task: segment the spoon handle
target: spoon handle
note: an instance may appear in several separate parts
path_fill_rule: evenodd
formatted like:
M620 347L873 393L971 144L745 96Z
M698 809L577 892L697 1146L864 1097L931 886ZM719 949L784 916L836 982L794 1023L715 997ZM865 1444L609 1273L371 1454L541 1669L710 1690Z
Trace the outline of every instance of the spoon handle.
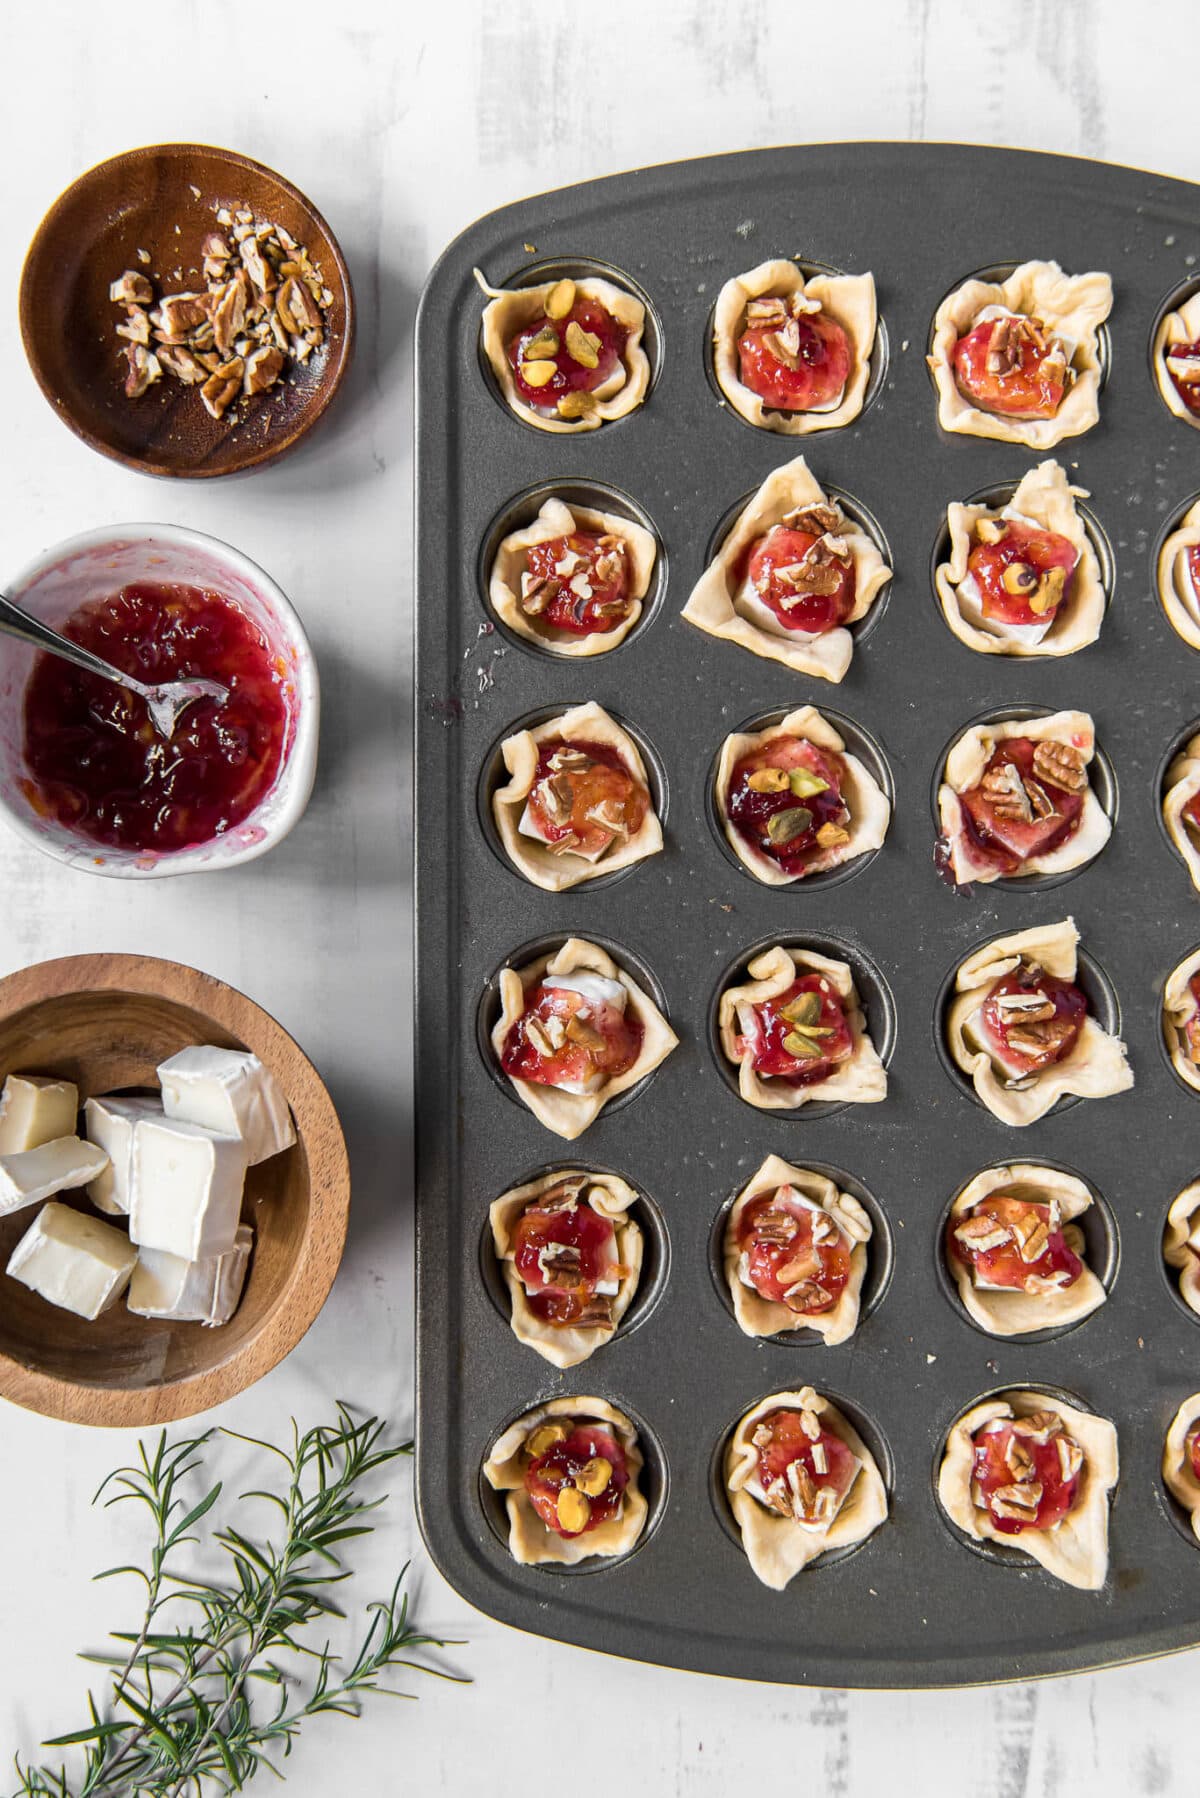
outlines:
M63 636L19 607L4 595L0 595L0 631L71 662L84 670L115 682L144 696L146 690L142 683L112 666L101 658Z

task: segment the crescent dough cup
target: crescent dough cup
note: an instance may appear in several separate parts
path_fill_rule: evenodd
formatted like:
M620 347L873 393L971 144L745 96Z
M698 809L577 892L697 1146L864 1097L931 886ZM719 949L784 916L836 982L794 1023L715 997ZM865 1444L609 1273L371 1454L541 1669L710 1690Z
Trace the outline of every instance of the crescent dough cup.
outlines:
M1189 1514L1193 1534L1200 1540L1200 1484L1195 1477L1187 1447L1187 1436L1200 1419L1200 1392L1185 1399L1172 1421L1165 1441L1162 1462L1163 1479L1170 1493Z
M1054 925L1036 927L992 940L966 959L956 972L956 993L947 1013L946 1038L954 1063L971 1078L980 1100L1000 1121L1019 1128L1043 1118L1064 1094L1095 1098L1116 1094L1134 1085L1124 1042L1107 1034L1090 1015L1086 1017L1073 1048L1064 1059L1029 1077L1029 1085L1018 1088L1007 1087L987 1051L971 1049L964 1037L964 1027L993 984L1013 971L1023 958L1037 961L1049 975L1073 982L1077 971L1076 947L1080 936L1072 918Z
M834 1181L811 1170L797 1167L775 1155L769 1155L742 1189L730 1210L723 1242L723 1266L738 1324L746 1335L759 1338L809 1328L823 1337L826 1346L836 1346L852 1337L858 1324L861 1293L868 1262L866 1244L873 1233L870 1218L857 1199L839 1191ZM824 1313L809 1316L796 1313L783 1304L765 1299L741 1281L738 1271L740 1255L737 1238L738 1224L750 1199L788 1183L831 1215L852 1244L849 1276L836 1305Z
M1200 501L1196 501L1185 514L1179 525L1165 540L1157 562L1157 587L1160 600L1169 621L1176 632L1192 649L1200 650L1200 605L1188 566L1187 551L1200 543Z
M489 602L497 617L519 636L564 657L584 657L602 654L616 647L633 630L643 611L642 603L650 587L659 546L652 532L623 516L567 503L553 496L543 503L534 521L502 539L489 575ZM527 551L537 544L578 532L615 535L626 543L631 576L630 589L631 606L626 616L610 630L576 637L525 613L520 604L521 577L527 570Z
M1193 415L1184 404L1165 366L1165 354L1170 346L1200 341L1200 293L1194 294L1178 309L1165 315L1158 326L1154 340L1152 358L1155 378L1161 397L1171 412L1194 428L1200 428L1200 419Z
M497 1439L482 1470L492 1488L505 1493L509 1525L509 1548L514 1560L524 1565L552 1563L572 1566L592 1557L612 1558L630 1552L643 1532L647 1515L647 1504L637 1482L644 1462L631 1420L605 1400L590 1397L553 1399L527 1412ZM624 1491L622 1513L578 1537L561 1537L542 1523L526 1492L520 1450L525 1439L543 1422L563 1417L591 1419L608 1425L625 1452L629 1477Z
M491 1033L492 1048L499 1062L508 1032L524 1013L524 991L548 973L555 976L587 971L621 983L628 993L627 1012L643 1026L641 1051L630 1070L607 1081L598 1091L587 1094L570 1094L553 1087L506 1075L516 1093L545 1127L566 1140L575 1140L587 1129L610 1099L632 1086L658 1067L678 1044L678 1038L652 1000L603 950L583 939L571 937L551 956L541 956L521 969L503 968L498 979L502 1012Z
M725 836L741 863L764 884L774 886L787 886L802 878L837 867L882 846L890 820L890 803L881 788L860 760L846 751L842 737L814 706L807 705L787 714L779 723L756 733L733 733L722 744L715 780L716 797ZM846 769L841 795L849 811L849 842L814 855L807 864L805 876L790 874L739 834L729 818L727 802L734 769L739 760L781 737L805 738L818 747L838 753Z
M1163 1037L1171 1065L1181 1080L1194 1091L1200 1092L1200 1069L1187 1052L1185 1026L1198 1007L1189 989L1189 982L1200 969L1200 948L1187 956L1169 975L1164 986L1162 1012Z
M1090 765L1095 753L1094 722L1087 713L1067 711L1039 719L1013 720L974 727L960 735L947 757L938 797L940 828L949 842L951 866L956 882L990 883L1002 877L994 865L973 859L971 843L963 828L963 810L957 796L977 788L997 744L1016 737L1035 741L1069 741ZM1076 830L1066 842L1044 854L1030 856L1009 878L1062 873L1091 861L1107 843L1113 826L1089 783Z
M935 570L935 587L947 625L958 639L978 653L1031 657L1067 656L1097 640L1104 619L1105 595L1098 562L1075 503L1075 497L1086 497L1086 490L1071 486L1061 466L1051 459L1026 472L1004 509L1021 514L1042 528L1066 537L1079 553L1069 597L1060 604L1047 634L1036 645L1002 639L969 623L961 612L958 587L967 576L975 529L982 518L1000 517L1000 510L985 505L951 502L947 510L951 557Z
M1179 1290L1184 1301L1193 1312L1200 1316L1200 1180L1184 1188L1170 1205L1163 1243L1163 1255L1167 1265L1179 1271Z
M783 1590L798 1573L820 1556L832 1550L851 1547L867 1539L888 1517L888 1500L883 1478L869 1449L841 1411L809 1386L800 1390L775 1393L756 1404L740 1420L731 1437L725 1454L725 1480L730 1506L741 1533L744 1550L757 1579L774 1590ZM758 1453L750 1440L759 1418L780 1408L811 1409L830 1433L840 1438L860 1460L861 1467L838 1514L828 1526L806 1526L769 1510L744 1487L757 1470Z
M1083 1590L1098 1590L1104 1585L1108 1567L1108 1498L1119 1473L1117 1435L1113 1423L1044 1393L1014 1390L974 1406L955 1423L948 1436L938 1479L938 1497L949 1518L973 1540L995 1542L1029 1556L1060 1581ZM1038 1411L1056 1412L1085 1457L1075 1504L1059 1524L1051 1530L1027 1530L1013 1536L997 1530L989 1513L975 1504L971 1491L974 1454L972 1434L991 1419L1027 1416Z
M1200 790L1200 733L1191 738L1181 753L1174 758L1167 770L1162 808L1163 819L1169 838L1185 863L1194 887L1200 891L1200 837L1194 837L1183 815L1185 806Z
M511 1301L511 1326L518 1339L560 1370L579 1365L610 1340L637 1291L643 1258L643 1234L637 1222L627 1214L639 1195L618 1176L581 1169L560 1168L505 1193L491 1204L489 1215L496 1256L501 1262ZM596 1327L557 1328L538 1317L529 1306L524 1283L516 1270L511 1233L530 1201L568 1179L578 1177L587 1180L587 1191L578 1200L613 1223L617 1259L627 1269L611 1302L613 1330Z
M544 844L520 832L519 825L529 793L535 784L540 745L555 738L601 744L618 751L627 768L649 793L649 782L643 760L633 739L596 702L587 702L530 729L518 732L504 740L500 748L511 780L493 795L493 814L502 845L511 862L530 882L547 891L559 892L633 864L660 851L664 845L660 822L650 803L640 828L593 862L575 854L555 854Z
M598 405L591 416L574 420L544 417L524 402L517 390L507 352L509 343L527 324L544 315L545 301L558 283L555 279L535 286L506 289L491 288L477 269L474 276L489 300L481 318L483 349L509 408L526 423L549 433L574 434L598 429L600 425L628 415L642 403L649 387L650 365L641 343L645 322L645 308L631 293L600 277L585 277L574 280L577 293L602 305L628 332L620 366L591 392Z
M746 1103L763 1110L793 1110L811 1101L875 1103L886 1098L887 1073L866 1030L866 1022L848 964L807 950L791 950L777 945L748 963L749 982L724 990L719 1001L718 1022L722 1049L728 1060L739 1068L739 1094ZM825 1078L806 1086L793 1086L775 1078L760 1079L747 1059L739 1059L736 1048L738 1003L743 1000L755 1005L785 992L799 975L808 972L825 975L839 997L853 1041L853 1053Z
M867 386L877 321L874 275L806 277L794 262L779 259L767 261L723 284L714 309L714 371L719 386L737 414L752 424L781 434L800 435L845 426L860 414ZM815 301L845 331L851 354L851 365L841 400L827 411L789 412L766 407L760 397L740 381L737 344L739 327L748 301L768 295L789 298L795 293Z
M996 1337L1011 1337L1080 1321L1104 1303L1107 1295L1101 1282L1087 1264L1071 1287L1032 1293L977 1287L972 1280L969 1264L953 1251L947 1235L947 1261L966 1312L983 1330ZM1092 1195L1081 1180L1037 1163L1015 1163L982 1170L954 1200L949 1217L952 1224L967 1215L980 1201L1001 1190L1024 1200L1043 1202L1051 1198L1058 1200L1066 1241L1078 1256L1084 1255L1084 1236L1074 1221L1092 1205Z
M938 398L938 421L944 431L994 439L1042 451L1092 428L1099 419L1100 366L1098 332L1111 310L1113 297L1111 276L1098 272L1068 277L1056 262L1032 261L1019 265L1003 283L969 280L949 295L937 309L928 363ZM1020 420L980 410L960 390L953 370L953 353L959 338L968 333L987 306L1001 306L1014 313L1040 318L1047 331L1076 345L1070 362L1077 375L1053 418Z
M750 546L797 508L831 503L801 456L771 473L748 502L713 559L693 589L681 613L686 620L711 635L731 641L757 655L783 663L797 672L840 683L852 659L853 638L844 625L809 638L782 631L777 635L738 611L733 571ZM846 624L862 619L892 574L869 535L848 517L838 533L850 549L856 576L855 604Z

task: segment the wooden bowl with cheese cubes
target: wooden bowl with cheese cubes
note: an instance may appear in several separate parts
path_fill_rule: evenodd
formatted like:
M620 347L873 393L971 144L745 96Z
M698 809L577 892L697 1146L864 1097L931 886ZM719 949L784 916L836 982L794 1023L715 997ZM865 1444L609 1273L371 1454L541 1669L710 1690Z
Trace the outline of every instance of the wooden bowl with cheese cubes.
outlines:
M296 1345L323 1305L340 1263L347 1225L350 1173L337 1113L317 1072L285 1031L252 1001L215 978L178 964L138 956L90 955L42 963L0 980L0 1395L46 1415L97 1425L145 1426L191 1416L231 1397L265 1374Z

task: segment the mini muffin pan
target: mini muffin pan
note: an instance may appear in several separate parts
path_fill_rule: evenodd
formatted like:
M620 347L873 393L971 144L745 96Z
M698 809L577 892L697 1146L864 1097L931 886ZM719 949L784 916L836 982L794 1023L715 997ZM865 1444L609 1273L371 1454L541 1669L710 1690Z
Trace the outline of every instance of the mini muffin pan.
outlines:
M1195 657L1169 625L1154 588L1161 531L1200 491L1195 436L1161 401L1147 353L1159 307L1197 278L1200 189L1143 172L1035 154L945 146L858 144L758 152L637 172L523 202L482 219L449 247L428 281L418 323L417 767L418 1507L428 1549L452 1585L489 1615L533 1632L625 1656L770 1681L859 1686L961 1685L1091 1668L1200 1644L1200 1553L1161 1481L1162 1442L1177 1407L1200 1383L1200 1320L1174 1298L1160 1252L1167 1205L1200 1170L1200 1100L1174 1077L1159 1044L1162 983L1200 936L1195 892L1158 819L1168 751L1196 727ZM1034 257L1112 273L1115 291L1099 426L1052 452L1080 487L1106 567L1110 603L1098 643L1059 661L977 655L946 630L930 582L949 501L1008 490L1039 457L1016 446L940 433L924 354L938 301L975 270ZM825 490L849 496L886 542L895 577L867 619L843 684L807 679L689 627L679 611L742 497L801 450ZM1111 1510L1109 1579L1099 1594L1070 1590L1013 1550L965 1545L935 1499L939 1452L954 1418L989 1393L1012 1387L1064 1392L1117 1424L1122 1469ZM1079 922L1085 984L1128 1043L1137 1085L1117 1098L1066 1104L1022 1131L986 1112L939 1047L946 980L988 938L1070 916ZM1064 885L1010 879L958 893L938 876L930 802L946 747L974 720L1073 707L1092 713L1102 751L1096 782L1116 827L1105 851ZM876 277L881 322L878 389L854 424L797 441L750 427L719 401L710 377L711 309L722 282L773 255ZM665 1008L681 1046L572 1145L551 1136L506 1090L489 1048L497 971L576 934L608 948ZM486 818L500 739L522 721L595 699L636 735L665 809L666 850L622 874L557 895L535 889L502 856ZM562 1375L514 1337L485 1222L490 1201L540 1168L609 1167L645 1195L646 1287L612 1341ZM844 876L773 889L753 881L725 852L713 814L710 776L726 733L809 702L826 712L853 749L869 745L895 801L887 842ZM854 1553L821 1559L778 1594L757 1582L739 1545L722 1487L722 1447L740 1416L761 1397L807 1383L832 1398L869 1442L889 1486L890 1519ZM539 433L506 410L482 365L476 264L498 285L603 269L646 299L652 388L634 415L574 438ZM859 1331L835 1349L808 1333L759 1342L741 1334L719 1287L723 1209L770 1151L869 1195L875 1227ZM946 1204L978 1170L1016 1159L1066 1168L1095 1190L1088 1258L1111 1292L1105 1306L1071 1329L994 1340L966 1319L941 1264ZM604 1397L638 1423L651 1523L633 1554L572 1569L518 1566L508 1554L502 1501L480 1477L491 1444L512 1420L544 1399ZM714 1037L715 996L759 947L779 942L829 950L850 962L890 1083L884 1102L759 1113L743 1104ZM552 492L603 500L653 525L661 545L655 584L638 629L612 654L563 660L503 633L486 606L488 548Z

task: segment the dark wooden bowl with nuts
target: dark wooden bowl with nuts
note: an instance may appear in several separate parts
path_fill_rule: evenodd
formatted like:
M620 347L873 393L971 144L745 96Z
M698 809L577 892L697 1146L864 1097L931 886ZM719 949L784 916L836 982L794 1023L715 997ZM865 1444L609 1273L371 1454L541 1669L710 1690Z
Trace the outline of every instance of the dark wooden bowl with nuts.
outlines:
M243 471L280 457L323 416L344 378L354 343L354 306L350 277L342 254L325 220L295 187L259 163L234 152L201 145L167 144L131 150L88 171L60 195L41 223L25 260L20 290L20 321L25 351L40 388L63 421L91 447L131 468L159 476L201 478Z

